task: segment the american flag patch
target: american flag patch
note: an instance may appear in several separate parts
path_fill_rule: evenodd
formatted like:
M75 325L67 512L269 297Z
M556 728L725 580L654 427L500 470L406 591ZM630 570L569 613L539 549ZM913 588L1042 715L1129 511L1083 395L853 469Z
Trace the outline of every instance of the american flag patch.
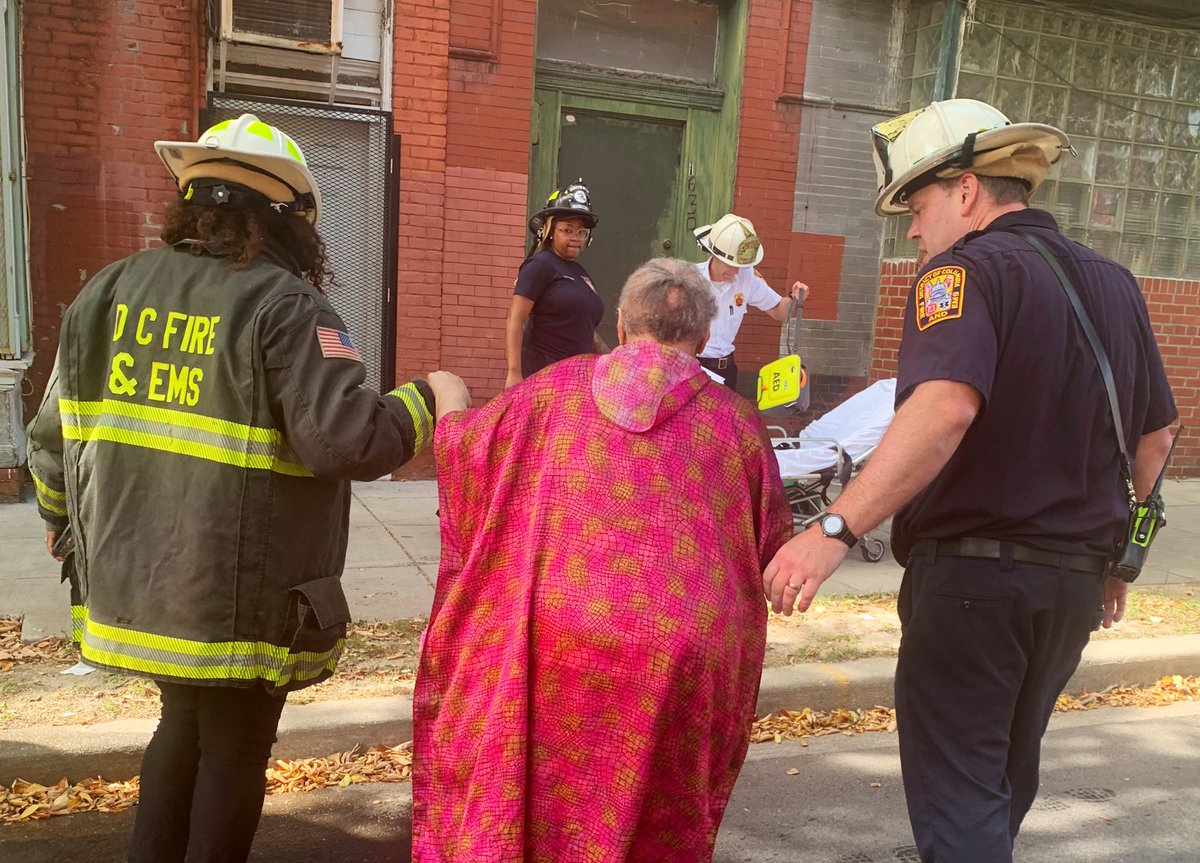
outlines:
M362 363L362 357L352 344L350 336L346 333L336 329L318 326L316 329L317 339L323 356L327 358L340 358Z

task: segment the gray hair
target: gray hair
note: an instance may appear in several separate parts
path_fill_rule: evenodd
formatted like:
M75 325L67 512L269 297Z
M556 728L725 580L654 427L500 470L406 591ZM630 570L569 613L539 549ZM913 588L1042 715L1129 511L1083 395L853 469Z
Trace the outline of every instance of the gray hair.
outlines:
M622 322L628 337L648 335L661 344L675 344L702 341L708 337L710 326L718 311L712 292L694 264L670 258L655 258L640 266L627 280L622 290L619 301Z

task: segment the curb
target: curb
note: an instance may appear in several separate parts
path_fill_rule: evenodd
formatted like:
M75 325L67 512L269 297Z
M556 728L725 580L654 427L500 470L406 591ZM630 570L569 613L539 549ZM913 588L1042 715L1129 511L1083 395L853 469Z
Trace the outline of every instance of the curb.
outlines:
M873 706L894 707L893 679L896 665L896 658L874 658L836 664L820 664L764 669L756 710L759 716L783 709L796 710L800 705L814 710L855 709ZM1066 687L1066 692L1097 691L1116 685L1144 685L1173 674L1200 676L1200 635L1178 635L1133 639L1114 639L1088 643L1078 668Z
M51 784L65 775L73 781L98 775L111 779L125 778L139 773L142 754L158 721L154 719L136 719L81 726L38 727L0 731L0 785L10 785L16 778ZM314 757L382 743L393 744L412 739L412 700L405 696L290 705L285 708L272 758ZM873 658L837 664L820 664L764 669L756 710L759 715L804 707L819 711L893 705L892 681L896 664L895 658ZM1136 639L1115 639L1089 644L1066 691L1098 691L1117 684L1146 684L1171 674L1200 676L1200 634Z
M84 726L46 726L0 731L0 785L10 785L16 778L50 784L66 775L72 782L99 775L112 780L135 776L140 770L142 755L157 725L157 719L129 719ZM314 757L382 743L394 744L412 739L412 701L407 695L286 706L279 726L278 741L272 749L272 759Z

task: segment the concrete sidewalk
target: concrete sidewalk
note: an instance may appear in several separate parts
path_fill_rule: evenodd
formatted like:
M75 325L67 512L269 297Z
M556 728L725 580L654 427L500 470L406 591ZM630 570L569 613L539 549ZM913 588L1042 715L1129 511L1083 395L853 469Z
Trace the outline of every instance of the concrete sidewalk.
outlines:
M430 481L354 483L347 562L342 581L353 617L362 620L410 618L429 614L440 553L436 482ZM59 583L59 565L45 553L44 527L33 502L0 506L0 614L24 616L23 637L28 640L70 632L68 589ZM863 594L898 590L902 572L888 554L881 563L866 563L856 549L836 575L825 584L823 594ZM1200 484L1196 485L1195 503L1200 505ZM874 533L886 541L886 531Z
M440 551L436 482L429 481L354 483L348 554L343 582L353 616L361 620L410 618L429 614ZM28 640L69 632L68 589L59 583L59 566L44 552L44 527L33 503L0 505L0 614L25 616L23 637ZM1155 544L1148 566L1137 586L1200 581L1200 480L1167 481L1164 496L1167 503L1169 526ZM855 595L899 590L902 571L888 553L880 563L864 562L856 549L822 588L821 595ZM872 533L886 541L886 528Z
M354 618L366 620L426 616L431 605L440 547L434 482L376 482L354 484L349 551L343 581ZM74 779L100 774L117 779L137 773L142 751L157 721L138 719L83 726L45 727L0 731L0 785L19 777L34 781L55 781L64 774ZM43 550L44 530L34 505L0 505L0 615L25 615L24 638L66 633L69 626L68 591L58 580L58 566ZM382 742L393 744L411 738L411 701L403 697L289 705L285 710L275 757L314 756ZM758 706L760 714L787 707L823 709L890 704L895 660L876 658L838 664L814 664L765 670ZM1069 690L1098 689L1117 683L1144 683L1166 674L1200 675L1200 635L1102 641L1090 645ZM1169 481L1165 490L1169 527L1155 545L1149 566L1137 586L1200 583L1200 481ZM902 570L889 558L871 565L854 553L824 586L823 596L898 591Z

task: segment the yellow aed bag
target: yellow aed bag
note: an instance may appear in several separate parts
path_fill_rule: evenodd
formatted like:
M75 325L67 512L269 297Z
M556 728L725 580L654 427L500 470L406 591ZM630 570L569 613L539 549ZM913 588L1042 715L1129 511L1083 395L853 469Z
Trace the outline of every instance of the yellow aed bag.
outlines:
M798 355L792 354L774 361L762 367L758 376L757 405L760 411L796 403L800 399L802 391L807 384L807 374Z

